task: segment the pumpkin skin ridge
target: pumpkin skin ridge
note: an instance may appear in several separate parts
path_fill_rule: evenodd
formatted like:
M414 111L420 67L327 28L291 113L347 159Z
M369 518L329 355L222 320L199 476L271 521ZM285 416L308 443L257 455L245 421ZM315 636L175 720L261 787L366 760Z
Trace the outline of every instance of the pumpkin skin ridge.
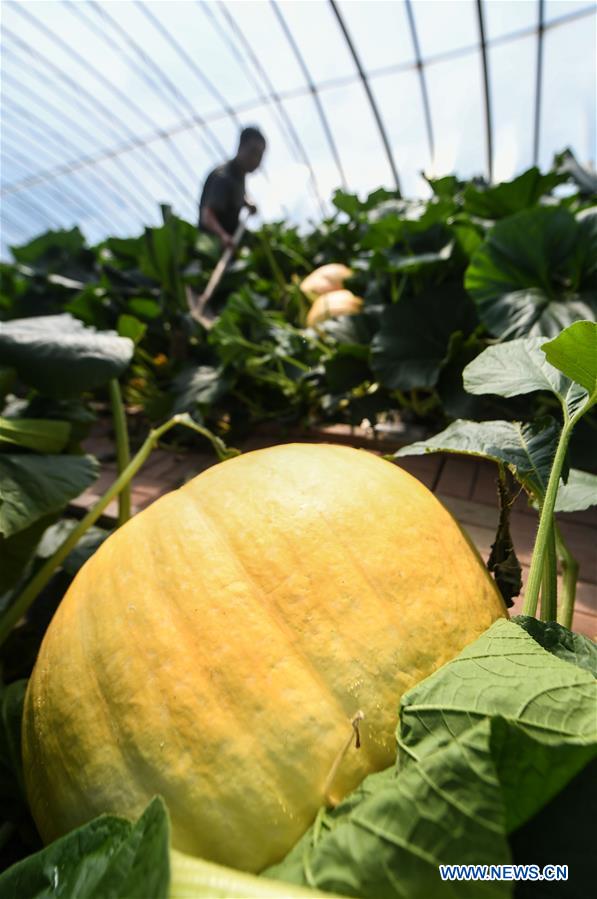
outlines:
M339 700L330 689L322 675L317 671L308 655L295 643L293 644L289 636L289 628L279 612L272 614L274 610L269 604L266 609L263 601L268 595L255 580L244 564L231 538L226 533L217 514L214 514L214 507L207 508L195 505L192 498L185 496L195 514L205 520L216 532L220 543L232 550L231 555L256 594L254 605L268 614L274 625L276 633L283 637L288 653L294 655L307 669L310 678L320 691L327 694L330 701L346 718L348 732L350 719ZM276 767L269 764L269 756L255 733L253 753L263 759L263 768L267 770L272 780L276 775ZM225 710L228 716L238 721L238 710L233 710L230 706L229 690L218 689L211 681L210 686L218 700L225 699ZM249 715L243 719L243 728L247 734L252 733L254 723ZM281 769L276 777L280 784L279 793L284 793L283 773ZM330 762L330 768L333 761L333 757Z
M205 633L207 652L219 627L222 635L217 639L228 640L227 623L243 611L243 603L249 600L255 604L253 593L249 590L250 583L245 592L227 590L230 583L236 587L235 572L238 571L239 553L232 552L224 559L226 565L216 573L209 568L220 568L220 550L213 551L220 536L214 527L209 541L203 545L203 531L209 524L204 512L213 508L221 523L226 518L226 502L234 509L228 526L228 536L236 538L247 513L256 537L255 546L249 546L250 570L258 570L259 556L272 540L269 533L263 533L278 514L278 507L291 501L302 507L305 503L309 508L298 513L297 540L294 543L291 525L295 514L292 508L285 510L285 515L280 519L280 540L273 547L271 561L267 554L262 557L262 565L272 570L264 570L263 586L274 584L270 591L262 590L260 596L266 596L269 604L269 594L273 594L272 602L285 604L287 595L289 619L302 629L312 605L315 607L321 594L321 607L315 619L315 635L322 640L319 651L321 659L328 648L331 648L330 665L319 673L324 677L333 674L338 660L345 671L344 677L353 664L364 664L364 652L371 652L374 657L365 665L365 672L375 672L371 677L380 676L379 695L392 720L397 720L397 706L406 681L416 682L431 673L430 663L435 658L434 667L440 664L444 655L451 659L468 641L506 611L498 605L495 587L477 561L473 563L468 545L462 566L462 598L454 597L455 609L448 609L445 615L437 606L439 596L444 604L448 588L439 561L442 552L452 553L454 573L459 570L458 554L465 553L462 531L447 510L434 498L424 486L389 462L385 471L400 471L401 478L389 477L387 495L384 496L385 474L373 479L376 496L371 508L367 488L371 472L380 471L380 459L345 447L328 447L324 453L321 446L305 446L290 450L281 446L278 451L260 450L215 467L178 491L160 499L112 536L104 545L111 545L108 555L101 556L95 567L89 568L84 581L80 581L69 602L69 614L60 618L57 635L52 639L51 651L42 660L39 675L44 665L54 662L60 667L60 639L68 637L68 623L78 618L79 614L92 614L94 625L105 627L110 646L117 643L122 648L121 641L135 654L135 659L141 653L152 664L165 662L159 672L162 686L169 675L174 685L172 701L176 706L184 703L190 690L195 695L210 684L205 677L208 665L197 673L199 686L193 686L191 672L185 672L187 654L181 659L177 658L176 633L194 618L199 622L197 636L192 637L200 641ZM297 758L297 778L307 775L312 767L318 772L327 766L316 759L321 731L329 727L319 711L323 698L318 696L314 714L306 715L297 707L294 721L286 722L279 718L288 705L282 693L295 667L273 668L272 692L270 696L266 674L254 681L255 686L247 685L248 689L261 691L258 698L258 719L267 714L266 731L261 736L266 748L270 745L269 728L286 727L291 755L286 771ZM353 648L352 641L355 631L341 630L343 610L351 611L350 603L360 604L358 585L349 583L352 573L358 574L351 561L350 571L342 570L348 566L346 549L339 544L346 542L342 533L342 541L337 540L345 508L350 508L350 527L346 533L349 546L359 546L355 541L361 535L364 555L371 560L369 569L382 587L387 579L390 585L381 602L382 608L395 610L397 626L388 631L387 645L380 641L381 626L378 622L374 630L368 629L363 636L359 632ZM261 775L255 782L258 785L246 794L246 808L240 808L241 823L244 815L247 823L244 833L249 847L222 847L234 857L217 856L221 860L247 870L258 870L270 862L257 853L273 847L276 853L286 837L279 836L277 823L271 809L275 807L269 799L266 812L262 811L262 805L251 807L252 797L257 789L270 788ZM402 562L400 541L397 541L395 554L393 548L389 549L391 534L402 527L401 494L405 492L408 501L406 514L412 519L408 539L420 529L424 538L420 548L424 587L416 588L417 570L408 571L403 581L400 573L404 565L413 567L418 554L409 545L405 564ZM181 724L188 731L172 742L169 751L177 753L180 742L200 733L193 738L201 742L200 730L188 730L185 707L180 714L174 709L174 718L153 717L158 727L154 742L158 740L161 731ZM154 703L149 690L139 683L143 670L135 660L131 674L125 678L150 715L153 714L150 703ZM221 776L244 777L242 769L235 771L234 763L245 757L247 766L255 762L250 758L250 746L242 726L240 756L235 749ZM379 618L378 594L375 583L368 585L367 596L363 597L364 609L357 609L355 618L347 619L348 622L365 620L365 614ZM147 598L147 617L136 615L130 632L126 630L128 619L126 614L127 590L133 587L130 602L135 602L134 595L140 603ZM293 473L287 496L271 500L285 466L297 466L297 472ZM424 535L439 530L444 540L444 524L451 535L443 547L424 563L426 547L437 545L435 538L430 543ZM249 642L258 625L266 643L271 638L274 618L268 611L267 628L263 629L262 622L253 620L255 608L249 609ZM318 478L325 477L326 470L335 472L329 489L325 488L322 499L309 505L309 490L317 491ZM285 791L291 813L302 802L300 780L289 783ZM199 828L207 829L203 836L198 835L199 842L192 850L195 853L203 853L200 840L205 839L213 847L208 819L200 817ZM332 503L337 498L338 508L334 511L335 523L330 527L328 517L319 515L321 502ZM227 617L205 617L209 613L208 605L216 601L231 608ZM82 734L82 748L95 752L94 742L102 738L99 730ZM29 751L38 754L41 759L43 747L36 746L35 724L31 718L25 729L33 745ZM423 645L424 661L419 663L419 648L410 646L410 632L406 628L414 624L413 641L431 640L431 646ZM199 791L205 764L199 759L199 773L192 791L195 804L202 802ZM339 739L333 735L344 734L347 737L350 729L343 730L330 721L330 735L324 746L328 747ZM358 456L365 468L355 474L356 499L351 497L350 470L354 463L359 468ZM307 554L304 563L309 569L309 579L296 572L296 560L304 550ZM283 657L287 640L272 653L264 646L266 662ZM56 686L49 702L66 703L77 692L71 689L68 696L62 696ZM193 511L193 520L180 521L182 497ZM296 605L304 581L309 589L308 603L302 608ZM192 597L186 604L184 591L194 582L197 593L204 594L204 600ZM204 710L193 704L188 714L204 715L217 707L215 700ZM222 666L234 663L236 642L223 657ZM195 540L188 544L185 542L197 521L204 520ZM245 619L235 625L234 642L245 635ZM315 515L323 520L309 535L308 514ZM164 633L159 633L161 615L167 611L173 621L165 626ZM214 805L220 798L209 788L205 796L205 804ZM437 613L442 612L441 639L433 632ZM125 694L120 688L116 693L115 714L121 715L120 705ZM146 570L149 556L159 574L159 583L151 585L156 573ZM85 663L100 671L106 650L100 650L99 660ZM265 832L269 846L250 845L256 834L258 841ZM333 694L334 681L326 682L325 698L328 703ZM226 732L227 721L215 730L217 752L221 734ZM275 483L271 485L270 456L257 454L273 452ZM227 809L235 796L243 796L242 784L227 799ZM408 602L405 627L402 627L401 602ZM332 629L338 628L339 634L327 635L321 629L327 622ZM243 672L246 670L246 665L234 675L244 691ZM175 773L184 774L187 757L180 767L175 757ZM175 533L181 542L180 547L167 544ZM369 533L370 525L380 516L380 525L373 533ZM51 727L52 709L50 703L44 719ZM276 748L285 745L282 739L272 743L272 751L284 751ZM231 494L220 506L222 487ZM367 513L361 519L353 512L360 506ZM186 797L182 795L180 783L174 787L184 805ZM286 818L280 821L280 830L289 832ZM383 554L394 554L386 569ZM109 678L117 677L118 669L111 666ZM299 688L308 676L303 666ZM378 646L384 649L384 655L377 663ZM227 481L224 472L236 473L232 481ZM342 592L341 602L336 602L334 590ZM332 459L346 460L341 466L334 466ZM172 550L173 558L170 565L163 564ZM71 675L71 670L59 675L58 687L61 679ZM298 486L304 475L306 485L301 492ZM122 592L123 598L119 607L115 595ZM250 527L244 539L251 542L252 535ZM106 593L107 605L102 607L101 596ZM126 529L143 519L143 526ZM151 540L158 541L155 554L151 546ZM58 786L54 806L59 802L60 784ZM197 560L188 572L188 559ZM433 595L438 583L444 592ZM340 640L348 641L348 650L342 648ZM78 729L94 710L88 710ZM343 493L348 494L349 505L345 506ZM238 738L235 730L229 735L233 741ZM401 660L406 667L403 671L396 663ZM243 489L242 496L235 497L234 492ZM422 520L414 520L418 508ZM247 642L250 651L260 649ZM241 704L237 707L244 716L245 707ZM458 584L449 587L458 594ZM30 773L29 790L35 772ZM414 490L417 495L413 501L410 494ZM154 641L151 628L157 628ZM31 695L38 694L38 683ZM221 834L223 821L217 822ZM188 756L193 761L194 747ZM102 629L94 640L100 641ZM311 703L309 687L306 700ZM281 572L284 576L281 581L276 580ZM375 594L376 605L372 605L372 596ZM299 695L295 689L288 696ZM253 683L252 671L247 671ZM147 733L148 723L142 725ZM310 640L308 628L304 632ZM282 698L286 704L277 704ZM176 679L180 672L180 685ZM143 738L143 732L139 732L139 739ZM293 741L299 737L295 748ZM196 482L196 489L189 489ZM305 545L302 538L309 538ZM223 591L220 599L217 591ZM304 724L307 730L301 734ZM268 758L268 770L272 769ZM306 822L299 820L300 827ZM169 648L169 639L174 645ZM244 692L239 698L244 701ZM431 569L432 578L426 568ZM258 489L253 486L259 481ZM243 848L243 858L239 853Z
M217 541L227 546L231 543L230 539L223 533L220 527L213 528L214 519L210 512L214 506L199 505L190 498L183 495L178 497L187 501L196 519L200 519L210 526L216 531ZM276 769L268 755L260 752L261 744L256 733L252 743L252 755L260 755L263 761L263 769L268 772L269 777L273 782ZM248 582L254 587L255 592L259 593L259 597L254 598L253 603L261 612L263 591L254 583L254 579L247 574L238 553L233 551L231 555L234 560L234 565L242 569ZM251 718L247 717L243 729L246 734L250 734L255 730ZM318 679L312 678L320 693L325 685L324 681L319 677ZM334 695L327 687L325 692L330 704L336 703ZM285 634L285 643L288 647L289 651L293 650L293 654L297 655L297 647L291 648L288 642L287 634ZM242 832L231 834L231 839L238 839L242 838ZM229 702L225 703L225 710L229 718L233 714L228 708ZM305 820L305 830L311 819L310 815ZM284 772L280 771L277 779L282 781ZM216 694L218 698L227 694L220 691ZM205 589L203 591L206 597L210 596L209 591ZM297 809L296 817L301 818L300 809ZM285 791L282 786L278 792L283 795ZM347 732L349 727L349 717L346 718ZM177 632L180 633L180 629L174 620ZM341 741L338 741L338 750L341 746ZM271 610L267 609L268 613L271 618ZM330 767L333 760L331 755ZM220 711L223 711L220 703ZM270 783L272 790L274 785ZM310 674L314 673L311 668Z
M169 773L160 769L155 760L135 742L134 723L124 716L113 716L118 725L116 729L122 760L127 772L127 776L134 787L133 791L136 801L137 815L141 814L145 806L145 795L160 793L177 819L186 817L191 820L184 806L176 797L175 785L169 782ZM163 702L166 694L148 659L143 653L137 652L137 657L142 658L142 665L145 675L154 686L161 707L167 708L167 704ZM196 647L187 630L180 626L170 605L162 609L162 616L167 615L176 631L177 640L190 650ZM98 650L103 648L101 640L91 640L91 648L95 647L95 660L101 665L103 656ZM152 570L148 574L148 580L157 580L155 558L150 554L144 561L152 566ZM96 678L98 689L104 702L109 706L100 679ZM160 499L170 499L181 492L177 490ZM137 528L142 527L142 522L136 521ZM113 812L119 815L121 811L119 807ZM92 619L92 625L96 627L96 620ZM171 604L176 606L176 597ZM91 670L95 672L95 667L91 665ZM173 718L170 714L168 724ZM190 651L187 656L193 656Z
M58 760L62 765L64 771L63 778L63 788L66 785L71 793L75 793L82 801L80 805L84 806L87 798L84 779L79 782L69 774L69 769L77 768L72 759L73 746L68 746L66 741L60 739L50 729L47 733L48 741L52 747L54 754L58 753ZM39 814L38 805L39 799L36 799L36 792L31 790L30 779L26 777L28 793L32 810L42 837L47 842L62 834L64 830L57 832L52 826L46 827L47 817ZM97 677L95 671L85 664L82 670L82 676L93 684L97 682ZM28 700L24 707L23 728L23 735L26 730L28 717L30 717L31 704ZM108 730L114 735L115 725L107 714L104 718ZM82 645L71 640L67 649L71 654L76 650ZM57 776L50 778L47 788L50 795L55 789L54 782ZM61 603L55 617L66 615ZM71 821L69 830L84 822L80 820ZM41 797L41 804L42 808L47 805L47 795ZM42 680L48 680L48 672L41 670ZM47 633L42 644L51 639L51 635ZM85 624L84 618L78 621L80 626ZM89 580L89 570L83 576ZM32 692L35 684L31 684ZM24 760L27 758L24 752ZM27 775L27 767L24 774Z
M348 707L349 699L339 695L321 673L317 669L313 659L299 641L292 638L292 627L284 621L282 610L278 608L270 602L263 602L274 592L280 589L281 583L269 591L264 591L244 564L236 545L231 536L225 533L218 515L214 513L214 505L208 508L200 508L200 514L215 525L217 532L232 550L232 554L244 573L247 580L254 588L258 596L257 602L274 622L278 633L286 645L288 653L297 658L307 670L314 683L329 701L329 715L334 707L338 719L342 718L345 722L345 733L337 742L336 748L329 754L328 774L345 741L345 737L351 733L351 720L358 710L357 704L350 698L350 708ZM366 755L368 763L364 766L370 769L376 761L371 755L369 746L366 740L362 738L359 761L363 764ZM320 804L324 804L325 798L324 791L325 779L321 780ZM326 718L322 714L321 723L322 729L326 727ZM251 721L246 731L250 731Z
M292 641L292 628L284 620L280 610L268 602L267 611L274 620L277 630L284 639L289 651L298 657L306 666L315 683L330 696L331 702L346 719L348 732L351 716L357 711L356 707L352 713L331 689L329 684L315 666L312 658L299 643L296 639ZM266 599L273 593L280 589L280 583L271 591L266 591L257 583L244 564L231 538L224 535L220 520L211 509L209 513L205 513L210 522L214 524L226 543L234 550L234 556L238 561L247 579L255 588L259 595L259 601ZM331 758L330 765L334 762Z
M159 770L151 769L151 760L149 760L142 754L137 754L138 761L142 764L145 775L154 773L154 779L157 779L160 775ZM140 814L146 802L146 798L141 798L137 797L135 809L136 807L135 815ZM164 790L166 800L169 800L171 811L174 812L173 804L179 805L174 799L170 797L171 790ZM197 851L196 846L182 843L179 839L176 844L181 848L185 848L188 850L192 850L196 855ZM240 839L243 835L242 831L237 829L237 832L232 832L230 836L231 839ZM129 743L129 736L127 731L121 727L120 732L125 739L121 743ZM206 517L202 514L202 510L194 507L191 500L190 504L193 509L194 514L203 518ZM143 784L146 779L147 778L136 776L133 779L139 787ZM130 759L127 753L127 758L124 760L126 764L127 772L130 776ZM160 499L171 501L174 494L171 494ZM119 808L113 808L113 811L118 814L122 814L122 809L118 807ZM311 819L306 819L304 823L304 830L308 825ZM263 766L269 770L272 768L272 764L268 764ZM272 834L269 832L270 843L275 842L272 838ZM251 862L246 862L247 867L251 867ZM148 791L148 795L155 791L155 783L153 791ZM258 742L254 742L254 747L259 745ZM251 728L246 728L245 732L249 732ZM139 527L139 522L137 519L136 526ZM147 666L144 666L144 670L147 670ZM228 716L232 718L232 713ZM55 835L57 834L52 834L52 839ZM297 818L301 816L298 813ZM75 822L78 824L84 822ZM184 811L184 807L180 811ZM232 824L230 828L234 828ZM176 632L179 632L178 627ZM130 729L130 724L127 728Z
M253 734L251 755L260 758L263 770L267 772L270 789L275 790L273 782L276 775L279 782L283 781L284 771L276 772L276 767L272 764L260 740L254 732L250 715L244 715L241 724L242 729L247 736ZM219 714L233 724L239 725L239 708L235 711L231 706L229 690L218 688L215 682L203 679L202 684L203 689L208 685ZM178 502L183 501L188 504L189 509L194 517L196 525L198 519L203 521L207 528L213 529L214 522L206 507L198 504L180 488L176 493ZM242 829L238 827L236 821L229 821L228 825L229 829L228 839L237 841L242 839L243 835ZM197 644L201 639L200 632L196 632L192 640L184 637L184 643L191 647L193 651L190 656L196 655ZM185 630L182 626L182 621L177 621L176 616L170 615L177 635L185 634ZM204 581L201 585L201 592L202 596L212 599L210 591ZM217 541L227 546L226 536L217 528ZM187 850L196 853L196 846L186 843ZM233 552L234 564L240 567L240 561L237 555ZM184 608L178 602L178 597L174 597L173 604L178 604L178 608L184 612ZM162 791L168 799L172 789ZM277 792L284 794L282 782ZM182 848L185 844L177 839L177 845ZM210 786L217 786L217 776ZM183 802L182 806L178 803L181 811L185 811ZM222 830L222 821L217 826ZM218 858L214 849L213 856ZM213 789L208 792L213 794ZM249 867L251 862L246 862ZM241 704L240 709L244 710Z

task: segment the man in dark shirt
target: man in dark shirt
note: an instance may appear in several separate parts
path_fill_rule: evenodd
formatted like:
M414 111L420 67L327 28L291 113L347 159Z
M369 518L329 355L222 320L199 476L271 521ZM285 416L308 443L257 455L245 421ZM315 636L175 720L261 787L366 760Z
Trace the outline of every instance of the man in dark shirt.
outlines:
M234 248L233 235L238 224L241 209L246 206L251 214L257 211L255 206L248 201L245 192L245 176L258 168L264 155L266 144L265 138L257 128L247 127L241 133L237 155L231 160L213 170L206 179L201 196L199 212L199 225L200 229L216 235L224 248Z

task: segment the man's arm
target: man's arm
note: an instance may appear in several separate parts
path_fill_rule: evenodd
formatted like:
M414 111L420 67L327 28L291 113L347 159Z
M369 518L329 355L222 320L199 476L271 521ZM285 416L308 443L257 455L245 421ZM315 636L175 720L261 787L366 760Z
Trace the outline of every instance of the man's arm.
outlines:
M201 225L206 229L217 236L220 240L223 246L228 249L234 247L234 243L233 236L228 233L221 225L214 210L210 206L205 206L202 211L201 218Z

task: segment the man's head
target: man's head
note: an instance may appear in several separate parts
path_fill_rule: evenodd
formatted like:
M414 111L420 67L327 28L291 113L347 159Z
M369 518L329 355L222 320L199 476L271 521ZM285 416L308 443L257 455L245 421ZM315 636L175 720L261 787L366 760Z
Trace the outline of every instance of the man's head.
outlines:
M250 173L255 171L259 167L266 148L266 139L257 127L247 127L242 130L240 137L236 160L245 173Z

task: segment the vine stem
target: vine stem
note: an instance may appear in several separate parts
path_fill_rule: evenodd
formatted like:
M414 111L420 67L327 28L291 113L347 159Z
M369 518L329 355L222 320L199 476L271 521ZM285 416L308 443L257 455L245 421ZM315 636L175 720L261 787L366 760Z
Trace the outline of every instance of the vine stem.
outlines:
M220 460L239 454L237 450L226 448L222 441L207 429L199 426L187 413L175 416L159 427L151 431L140 449L118 477L98 501L88 512L60 546L47 560L0 619L0 647L14 626L26 612L50 579L55 571L85 533L96 521L111 501L127 485L147 459L162 436L174 426L181 425L196 431L209 440Z
M544 559L544 567L541 594L541 617L543 621L555 621L557 617L557 560L555 538L555 522L552 521L552 525L549 530L546 545L546 549Z
M125 412L119 383L117 379L111 379L109 383L109 390L117 453L117 463L118 473L122 475L130 461L130 446ZM131 482L129 481L121 491L118 496L119 509L118 516L118 526L122 526L131 516Z
M562 604L557 616L558 623L571 630L575 602L577 581L579 568L579 564L570 551L561 534L556 524L555 530L555 534L557 553L562 563Z
M570 422L565 422L561 432L550 474L544 501L542 505L538 529L533 551L531 565L525 591L525 596L522 614L534 617L536 616L540 588L543 576L548 543L553 529L555 504L560 478L568 446L571 430Z
M261 241L264 252L267 258L274 278L282 292L284 296L286 293L286 282L282 272L277 262L276 261L267 236L263 229L259 229L258 235Z
M535 617L537 609L540 587L545 568L544 560L548 551L548 541L553 538L555 504L561 475L572 430L581 417L597 402L597 389L588 395L586 401L570 416L566 403L562 402L564 421L549 478L544 501L541 510L538 530L533 550L531 565L525 591L525 597L522 614ZM569 614L573 612L573 601Z

